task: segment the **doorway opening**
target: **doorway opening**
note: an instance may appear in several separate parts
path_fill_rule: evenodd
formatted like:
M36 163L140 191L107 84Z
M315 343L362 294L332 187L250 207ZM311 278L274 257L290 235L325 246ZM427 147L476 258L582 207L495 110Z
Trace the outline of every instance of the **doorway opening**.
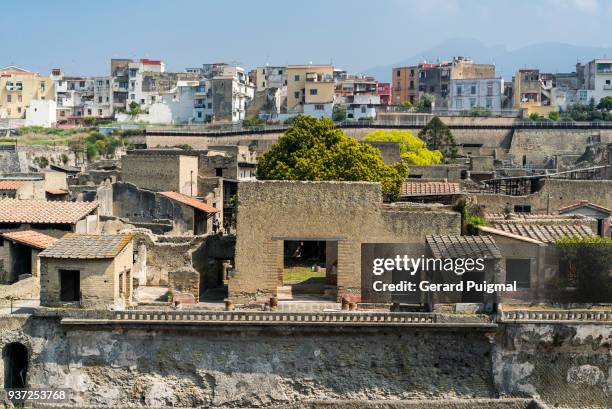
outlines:
M60 280L60 301L69 302L76 302L80 301L80 270L59 270Z
M20 275L28 274L32 274L32 248L24 245L20 243L12 243L13 272L12 277L13 281L16 281Z
M234 259L223 259L209 257L206 264L200 271L200 302L221 302L228 297L228 281L234 269Z
M4 388L25 388L26 386L28 363L28 352L26 347L22 344L18 342L14 342L5 346L2 353L4 368Z
M338 250L337 241L305 240L284 240L283 245L283 256L282 285L277 290L277 294L280 300L315 300L336 301L337 295L337 286Z

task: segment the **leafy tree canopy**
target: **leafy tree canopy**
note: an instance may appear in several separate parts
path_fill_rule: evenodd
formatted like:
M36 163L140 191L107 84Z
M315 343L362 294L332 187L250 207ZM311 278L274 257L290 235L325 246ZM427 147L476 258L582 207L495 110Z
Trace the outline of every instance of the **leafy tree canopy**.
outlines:
M439 150L446 159L455 159L457 155L457 147L450 129L435 115L429 122L418 134L419 138L423 140L427 144L427 148L431 150Z
M399 143L400 151L400 157L409 163L415 165L429 165L442 163L443 157L442 153L438 150L431 150L427 149L426 143L417 137L409 130L398 130L386 131L380 130L367 134L364 139L365 141L384 142L395 142Z
M403 161L391 166L385 164L379 150L344 134L342 130L335 127L332 121L326 118L317 119L312 116L296 116L291 126L268 151L260 157L257 169L258 180L353 181L368 181L381 183L383 194L389 199L395 200L399 195L400 188L409 170Z

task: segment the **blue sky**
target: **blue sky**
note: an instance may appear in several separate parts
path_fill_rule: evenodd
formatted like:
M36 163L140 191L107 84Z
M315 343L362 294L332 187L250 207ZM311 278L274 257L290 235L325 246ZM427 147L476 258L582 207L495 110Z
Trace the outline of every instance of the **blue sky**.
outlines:
M268 62L274 64L329 63L356 72L378 65L390 64L449 39L460 37L478 39L489 45L501 45L512 49L536 43L555 42L602 47L612 47L612 0L312 0L308 1L252 0L176 0L80 1L62 0L48 1L4 0L0 20L0 39L5 46L0 57L0 66L13 64L44 73L55 67L62 67L67 74L102 75L109 73L109 58L162 58L169 70L179 70L207 62L236 61L249 68Z

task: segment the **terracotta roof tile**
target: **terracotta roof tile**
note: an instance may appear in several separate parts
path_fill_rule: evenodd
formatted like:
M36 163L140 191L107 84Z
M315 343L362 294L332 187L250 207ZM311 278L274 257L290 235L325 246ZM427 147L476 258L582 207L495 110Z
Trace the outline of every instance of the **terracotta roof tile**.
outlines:
M69 193L64 189L55 189L51 188L46 190L46 193L54 195L63 195Z
M99 205L95 202L77 202L55 201L31 200L9 199L0 199L0 223L37 223L60 224L72 224L77 222L95 210Z
M214 213L219 211L219 210L195 198L176 192L160 192L158 193L172 200L180 202L189 206L203 211L207 213Z
M458 195L463 193L459 184L460 183L446 182L403 182L401 189L401 196L416 196L439 195Z
M552 224L548 225L540 224L514 223L492 222L489 227L516 235L526 237L545 243L553 243L562 237L570 236L585 237L594 235L590 227L578 224Z
M564 207L559 209L559 213L563 213L584 207L589 207L597 210L603 213L605 213L612 214L612 209L607 208L596 204L591 203L585 200L579 202L569 206Z
M95 235L75 234L69 233L60 239L52 246L40 253L39 257L70 259L102 259L113 258L134 238L132 233L113 235Z
M0 180L0 190L16 190L23 186L23 185L27 183L27 181L23 180Z
M442 259L473 258L498 259L503 258L500 251L492 237L488 236L470 236L448 235L436 236L430 235L426 237L426 241L432 251L434 257Z
M58 239L54 237L45 234L30 230L21 230L19 231L14 231L3 233L2 236L6 239L39 249L45 249L50 246L57 242Z

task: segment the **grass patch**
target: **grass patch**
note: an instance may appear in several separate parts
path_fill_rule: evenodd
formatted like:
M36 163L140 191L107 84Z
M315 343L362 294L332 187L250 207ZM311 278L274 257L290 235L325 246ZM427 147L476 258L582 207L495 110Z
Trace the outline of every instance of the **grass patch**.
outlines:
M286 267L283 271L283 284L294 284L298 283L303 282L310 279L309 283L310 282L319 282L324 283L326 274L325 269L321 269L320 271L312 271L310 267L304 266L294 266L292 267Z

